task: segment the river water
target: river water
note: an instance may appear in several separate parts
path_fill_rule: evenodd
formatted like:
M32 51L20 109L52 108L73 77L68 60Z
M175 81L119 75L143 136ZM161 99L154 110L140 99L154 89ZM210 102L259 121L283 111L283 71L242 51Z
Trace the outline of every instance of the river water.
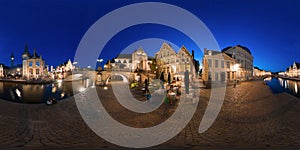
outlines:
M76 94L77 93L83 91L88 87L92 86L94 83L89 79L84 79L86 80L73 81L75 87L72 86L72 82L63 82L59 81L55 83L51 84L46 84L42 85L36 84L25 84L21 83L5 82L0 82L0 98L6 100L19 103L27 103L31 104L36 103L44 103L50 98L54 98L58 101L74 95L73 88L74 88Z
M295 96L300 97L300 82L298 81L289 80L280 78L266 78L265 80L268 85L271 89L273 93L279 93L286 92Z

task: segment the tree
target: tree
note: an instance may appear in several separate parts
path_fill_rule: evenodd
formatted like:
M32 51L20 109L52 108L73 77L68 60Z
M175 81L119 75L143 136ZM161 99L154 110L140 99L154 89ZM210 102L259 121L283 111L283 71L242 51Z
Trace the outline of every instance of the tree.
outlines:
M150 65L151 73L154 73L156 70L158 66L157 65L156 59L154 58L151 59L152 63L148 64Z

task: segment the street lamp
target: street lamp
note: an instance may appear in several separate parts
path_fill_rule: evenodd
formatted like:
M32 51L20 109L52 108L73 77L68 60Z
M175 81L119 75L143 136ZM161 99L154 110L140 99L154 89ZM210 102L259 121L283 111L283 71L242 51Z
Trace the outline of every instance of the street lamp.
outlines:
M97 62L101 63L102 61L103 63L103 59L97 59Z
M235 64L233 67L233 69L236 73L237 75L241 73L239 73L240 64Z
M101 62L103 62L103 59L97 59L97 63L99 63L98 66L98 71L101 71L103 69L101 68L99 70L99 65L101 67Z

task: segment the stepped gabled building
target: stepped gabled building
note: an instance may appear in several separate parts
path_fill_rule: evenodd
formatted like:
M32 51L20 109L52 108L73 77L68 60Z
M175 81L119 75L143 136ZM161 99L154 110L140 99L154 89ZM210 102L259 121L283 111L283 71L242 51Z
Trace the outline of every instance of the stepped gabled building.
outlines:
M28 45L26 44L24 51L22 55L22 63L23 77L28 78L26 79L40 78L45 75L45 62L42 58L42 56L40 56L37 54L35 48L33 54L31 55L28 48Z
M192 53L191 55L189 51L185 46L183 46L179 49L178 53L173 49L171 45L165 42L164 42L161 47L159 51L157 52L155 57L157 62L159 63L160 71L164 73L164 78L168 77L169 72L171 76L171 78L178 77L183 79L184 72L187 71L192 75L195 75L194 61L194 57Z

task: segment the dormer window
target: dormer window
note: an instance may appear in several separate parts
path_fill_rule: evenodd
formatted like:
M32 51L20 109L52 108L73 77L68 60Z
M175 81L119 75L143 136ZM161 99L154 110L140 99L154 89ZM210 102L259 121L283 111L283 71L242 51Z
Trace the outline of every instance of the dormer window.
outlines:
M212 54L212 51L208 51L208 53L211 57Z

